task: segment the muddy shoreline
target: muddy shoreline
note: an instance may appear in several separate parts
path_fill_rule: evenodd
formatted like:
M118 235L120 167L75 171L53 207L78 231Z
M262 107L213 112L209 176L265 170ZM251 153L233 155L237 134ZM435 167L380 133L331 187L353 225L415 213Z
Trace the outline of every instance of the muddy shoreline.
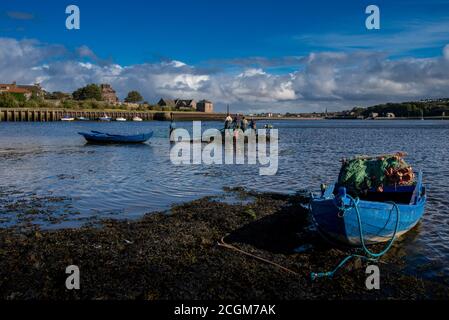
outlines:
M307 201L300 195L265 194L251 193L237 188L226 192L236 195L241 201L227 202L215 197L208 197L172 207L169 211L149 214L138 220L103 220L80 228L45 231L34 228L19 229L15 228L0 229L0 298L9 300L32 299L70 300L75 299L142 299L146 300L199 299L388 299L449 299L449 289L444 284L423 279L418 275L405 274L403 270L404 263L400 253L400 242L379 264L381 272L381 290L367 290L365 286L365 261L354 260L332 280L321 279L311 282L310 273L332 270L353 249L333 247L322 239L311 227L307 210L301 204ZM69 265L78 265L81 275L81 289L69 291L65 287L65 268ZM295 272L294 274L216 244L223 238L226 242L250 253L272 261Z

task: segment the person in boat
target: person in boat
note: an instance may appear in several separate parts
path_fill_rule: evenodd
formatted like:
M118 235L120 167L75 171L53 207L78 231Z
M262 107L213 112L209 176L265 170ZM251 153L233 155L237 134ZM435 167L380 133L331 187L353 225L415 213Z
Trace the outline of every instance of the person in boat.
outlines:
M169 130L169 131L170 138L172 133L176 128L176 123L174 121L174 117L172 112L171 114L171 120Z
M256 123L254 119L251 119L249 123L249 128L255 130L256 130Z
M231 125L233 121L232 117L228 114L225 120L224 127L225 131L227 129L231 129Z
M244 133L247 130L248 126L248 121L243 115L241 122L241 128Z
M239 115L237 114L234 118L232 124L232 128L236 130L240 129L240 126L241 124Z

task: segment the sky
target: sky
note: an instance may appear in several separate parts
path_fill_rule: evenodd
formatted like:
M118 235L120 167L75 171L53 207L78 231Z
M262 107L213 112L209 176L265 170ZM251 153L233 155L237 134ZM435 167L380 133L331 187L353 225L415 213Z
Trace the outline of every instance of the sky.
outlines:
M406 101L449 96L449 0L407 1L363 1L353 0L331 1L241 0L111 1L11 0L0 2L0 83L40 83L46 90L71 92L87 83L111 83L122 100L130 90L139 90L147 101L155 104L160 97L206 99L212 100L220 112L230 103L231 110L249 112L310 112L335 111L387 102ZM67 5L76 4L80 10L80 30L68 30L65 25ZM377 5L380 10L380 30L368 30L365 25L367 5Z

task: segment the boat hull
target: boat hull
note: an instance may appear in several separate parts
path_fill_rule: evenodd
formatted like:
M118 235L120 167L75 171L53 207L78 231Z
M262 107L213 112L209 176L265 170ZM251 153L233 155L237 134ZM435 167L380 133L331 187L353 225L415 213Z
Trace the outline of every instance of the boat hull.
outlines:
M109 143L116 144L126 144L139 143L143 143L149 140L153 136L153 132L145 134L132 135L128 136L120 135L113 135L102 133L86 133L80 132L79 134L83 136L88 142L93 143L98 143L105 144Z
M372 244L390 241L394 234L396 237L403 235L416 226L422 217L425 211L426 200L425 189L420 185L415 188L420 191L413 202L409 204L401 203L396 203L396 207L393 203L362 200L357 201L357 206L360 217L363 233L363 239L366 244ZM341 211L337 205L337 198L331 193L326 196L312 199L311 206L312 214L315 224L320 232L326 236L343 243L356 246L361 246L359 223L356 210L354 206L348 206L345 212ZM399 219L398 228L396 234L395 231L398 215L396 208L399 210ZM350 201L345 202L349 205Z

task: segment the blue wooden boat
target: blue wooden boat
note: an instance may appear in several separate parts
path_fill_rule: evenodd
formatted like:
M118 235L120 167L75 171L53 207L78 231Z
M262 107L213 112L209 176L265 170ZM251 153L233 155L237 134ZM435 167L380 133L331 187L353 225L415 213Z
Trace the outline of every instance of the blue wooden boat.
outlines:
M311 203L312 216L317 228L323 235L344 243L357 246L363 245L361 241L362 236L365 244L387 242L406 233L418 223L424 214L426 202L426 190L422 183L422 172L419 172L416 184L408 186L386 187L382 193L372 189L363 197L355 199L346 193L346 189L342 186L335 191L335 185L323 190L321 196L312 198Z
M89 133L79 132L78 134L82 135L88 142L95 143L143 143L149 140L153 136L153 132L151 132L144 134L128 135L124 135L110 134L97 131L92 131Z

